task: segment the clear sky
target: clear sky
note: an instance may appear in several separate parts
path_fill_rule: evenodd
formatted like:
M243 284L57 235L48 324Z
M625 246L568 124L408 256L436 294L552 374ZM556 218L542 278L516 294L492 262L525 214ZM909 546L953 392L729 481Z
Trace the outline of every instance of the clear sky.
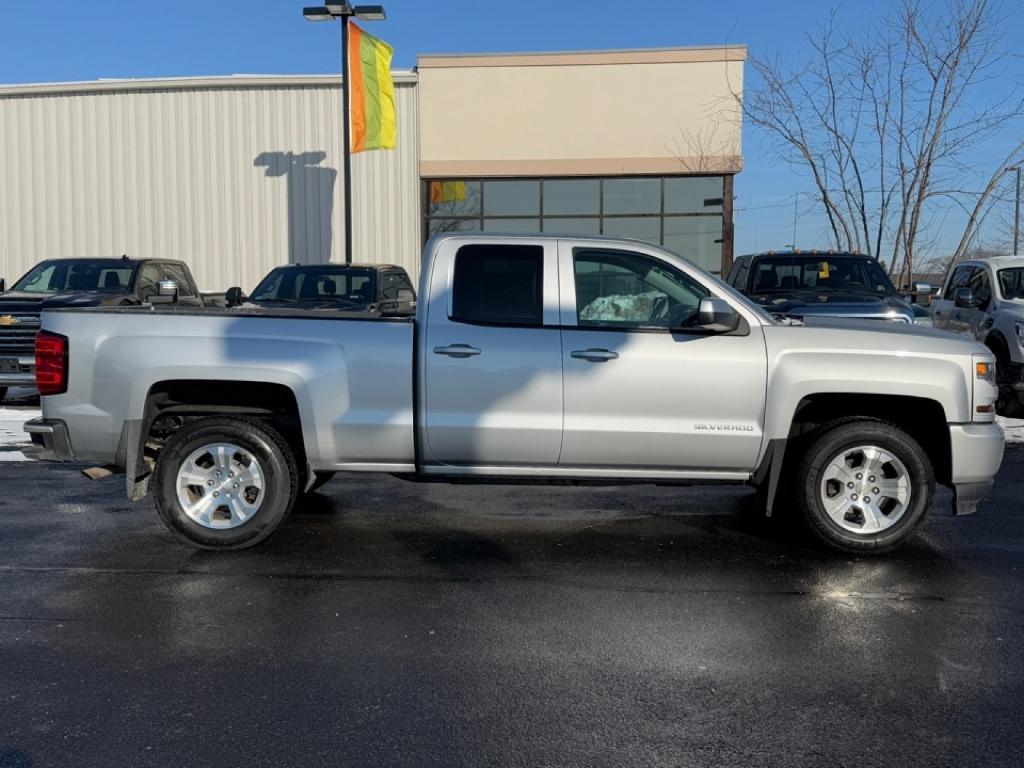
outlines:
M249 73L331 73L339 70L338 25L306 23L301 14L302 0L145 0L0 0L0 83L23 83L107 78ZM682 0L634 0L628 3L599 0L523 0L508 3L485 0L385 0L389 20L372 23L372 31L395 46L395 67L412 68L417 53L518 51L650 47L745 43L757 54L773 56L803 46L802 33L827 13L825 3L806 0L733 0L729 2L689 2ZM745 170L736 178L736 253L778 247L793 241L794 193L809 188L805 180L778 161L764 138L748 128L744 132ZM861 0L839 4L841 19L853 29L890 13L893 0ZM824 245L822 216L809 212L806 196L798 201L797 246ZM1019 1L1004 3L1008 41L1024 39L1024 12ZM938 223L941 243L952 246L959 238L956 215ZM989 95L1000 92L999 81L988 83ZM979 165L992 159L981 154Z

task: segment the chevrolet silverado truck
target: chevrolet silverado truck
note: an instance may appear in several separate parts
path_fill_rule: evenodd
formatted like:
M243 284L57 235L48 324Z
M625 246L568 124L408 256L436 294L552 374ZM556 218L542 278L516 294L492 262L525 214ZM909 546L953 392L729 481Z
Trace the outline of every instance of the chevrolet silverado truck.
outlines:
M997 383L999 392L996 408L998 414L1009 417L1024 417L1024 257L1012 256L959 262L948 272L943 290L932 306L934 327L973 337L991 350L997 361Z
M818 251L796 251L792 252L773 252L737 257L729 274L728 282L774 315L798 319L827 317L858 318L931 326L929 309L914 302L928 296L932 287L925 283L917 283L911 288L909 302L900 295L876 259L865 254Z
M62 307L125 306L147 303L157 294L160 281L173 280L178 286L177 300L183 305L201 305L203 301L186 264L180 261L156 259L131 259L126 256L119 258L73 258L44 260L35 266L7 291L0 279L0 402L10 386L34 386L34 340L40 325L41 310Z
M83 461L125 469L128 496L135 501L152 491L159 515L172 532L198 548L235 549L251 546L271 535L303 492L334 472L388 473L412 480L450 482L656 484L736 483L757 485L764 512L793 509L825 543L850 552L886 551L906 540L930 508L936 482L953 488L953 512L971 513L990 487L1003 455L1003 433L994 420L994 355L973 340L902 324L835 320L812 325L785 325L716 278L676 255L644 243L616 239L452 234L432 238L425 251L415 319L300 313L288 308L251 311L182 308L58 310L44 312L35 350L43 416L25 425L43 459Z

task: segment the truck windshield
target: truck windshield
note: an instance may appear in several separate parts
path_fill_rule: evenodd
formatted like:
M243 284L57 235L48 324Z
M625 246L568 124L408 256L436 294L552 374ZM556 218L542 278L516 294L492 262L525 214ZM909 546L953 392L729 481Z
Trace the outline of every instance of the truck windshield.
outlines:
M1024 300L1024 267L1012 268L998 270L998 276L1001 293L1006 300Z
M363 304L373 302L375 295L374 273L373 269L336 267L311 266L307 267L285 267L274 270L263 279L251 296L252 301L269 302L335 301L348 304Z
M813 253L755 257L754 262L751 292L756 295L801 292L844 292L892 295L897 292L885 272L874 258L843 255Z
M12 287L11 291L45 294L73 291L120 293L127 292L131 287L134 265L115 259L100 259L96 260L56 260L44 261L37 265L24 276Z

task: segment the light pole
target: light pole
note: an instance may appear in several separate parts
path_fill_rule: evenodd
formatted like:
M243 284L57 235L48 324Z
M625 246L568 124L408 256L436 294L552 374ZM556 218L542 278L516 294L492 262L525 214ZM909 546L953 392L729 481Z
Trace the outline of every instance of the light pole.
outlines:
M1015 171L1016 184L1015 205L1015 210L1013 232L1013 255L1020 255L1019 246L1020 212L1022 179L1021 178L1021 165L1018 165L1007 168L1008 171Z
M336 19L341 20L341 54L343 145L343 181L344 259L345 263L351 263L352 259L351 161L350 116L348 61L349 21L353 16L363 20L384 20L386 16L382 5L362 5L354 6L346 3L329 3L323 6L307 7L303 8L303 16L310 21L330 21Z

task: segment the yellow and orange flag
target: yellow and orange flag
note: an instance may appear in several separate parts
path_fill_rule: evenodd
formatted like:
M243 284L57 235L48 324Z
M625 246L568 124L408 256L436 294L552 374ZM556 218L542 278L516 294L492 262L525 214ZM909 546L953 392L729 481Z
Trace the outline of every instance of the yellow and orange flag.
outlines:
M348 64L352 139L351 152L379 149L394 149L397 141L397 121L393 82L391 76L392 47L383 41L369 34L354 24L349 24L349 60Z

